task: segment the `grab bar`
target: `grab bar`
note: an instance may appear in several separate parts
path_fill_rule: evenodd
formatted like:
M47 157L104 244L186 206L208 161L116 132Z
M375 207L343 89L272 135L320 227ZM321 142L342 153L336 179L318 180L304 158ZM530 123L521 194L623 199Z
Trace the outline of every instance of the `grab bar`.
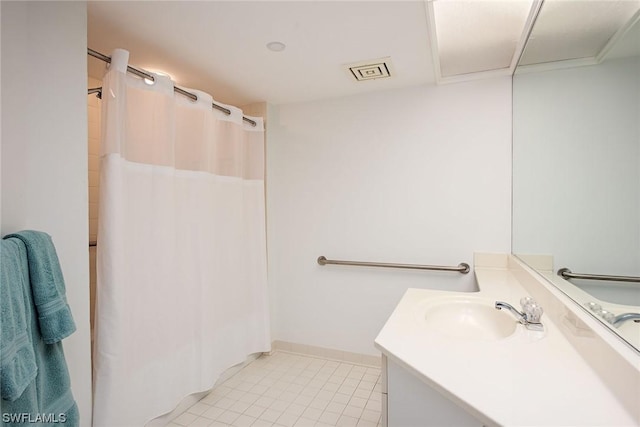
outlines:
M384 263L372 262L348 261L330 260L323 256L320 256L317 260L318 264L323 266L327 264L354 266L379 267L388 268L416 269L421 270L453 271L459 272L466 275L470 270L470 266L465 263L461 263L457 266L441 266L427 265L405 264Z
M634 276L620 276L606 275L584 274L572 273L570 269L566 268L562 268L557 271L558 276L560 276L565 279L578 279L595 280L612 281L629 282L640 283L640 277Z

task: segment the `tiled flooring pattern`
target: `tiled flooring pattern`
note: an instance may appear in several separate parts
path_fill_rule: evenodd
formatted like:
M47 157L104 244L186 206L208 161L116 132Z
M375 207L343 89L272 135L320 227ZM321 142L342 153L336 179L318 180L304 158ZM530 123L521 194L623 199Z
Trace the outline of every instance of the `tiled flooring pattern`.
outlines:
M191 427L210 426L260 427L275 426L295 427L336 426L376 427L381 425L381 370L377 368L288 353L277 352L269 356L262 356L220 385L171 423L170 427L185 426Z

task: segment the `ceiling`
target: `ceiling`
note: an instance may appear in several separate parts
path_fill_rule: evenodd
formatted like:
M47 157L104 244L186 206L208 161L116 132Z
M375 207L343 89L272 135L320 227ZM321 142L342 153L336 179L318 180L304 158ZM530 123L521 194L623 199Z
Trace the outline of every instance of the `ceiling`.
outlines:
M536 64L599 55L598 62L618 37L630 16L639 17L640 0L545 0L531 32L541 0L356 0L222 1L88 1L88 47L109 56L115 47L130 51L130 65L150 71L168 73L179 87L199 89L209 93L219 102L241 106L264 101L274 104L293 103L428 84L443 83L512 74L530 31L532 37L522 57L522 63ZM101 78L106 64L89 56L89 76ZM363 77L391 76L357 81L346 66L357 62ZM632 39L639 33L636 27L622 41L633 51L639 44ZM287 48L277 53L266 48L270 42L283 42ZM385 66L370 65L383 61Z
M640 0L597 0L581 1L547 0L543 5L535 23L525 50L520 61L520 65L540 64L575 59L596 58L600 62L611 47L610 40L617 41L616 35L622 30L627 30L626 25L636 20L640 6ZM627 41L633 46L633 40Z
M152 71L165 71L181 86L200 89L212 94L220 102L239 105L265 101L275 104L298 102L433 83L434 75L423 1L177 1L169 2L151 1L131 2L106 1L88 3L88 47L110 56L115 47L130 51L130 65ZM358 82L345 68L345 64L390 56L392 77ZM104 63L94 58L89 58L89 75L100 78L104 70ZM273 41L283 42L287 48L281 52L267 50L266 44Z

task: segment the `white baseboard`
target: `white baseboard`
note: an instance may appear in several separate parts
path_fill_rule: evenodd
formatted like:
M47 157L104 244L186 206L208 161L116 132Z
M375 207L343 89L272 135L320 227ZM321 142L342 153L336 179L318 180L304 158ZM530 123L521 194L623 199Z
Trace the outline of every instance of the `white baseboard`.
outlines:
M315 346L282 341L272 341L272 351L280 351L300 354L324 358L342 362L352 363L357 364L380 368L381 366L381 356L368 355Z

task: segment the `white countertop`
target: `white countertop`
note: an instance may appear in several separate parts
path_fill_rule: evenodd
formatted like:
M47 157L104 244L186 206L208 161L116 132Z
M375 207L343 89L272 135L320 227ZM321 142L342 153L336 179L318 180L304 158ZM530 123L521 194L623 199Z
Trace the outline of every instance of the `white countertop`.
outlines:
M511 337L498 340L472 340L452 338L427 328L417 314L425 300L454 295L460 295L507 302L519 309L519 299L528 294L506 268L476 268L475 273L481 291L474 293L464 293L433 290L411 289L407 291L375 340L375 346L388 357L458 404L485 424L515 426L635 426L637 422L579 354L569 343L554 323L543 315L544 333L528 331L521 324Z

